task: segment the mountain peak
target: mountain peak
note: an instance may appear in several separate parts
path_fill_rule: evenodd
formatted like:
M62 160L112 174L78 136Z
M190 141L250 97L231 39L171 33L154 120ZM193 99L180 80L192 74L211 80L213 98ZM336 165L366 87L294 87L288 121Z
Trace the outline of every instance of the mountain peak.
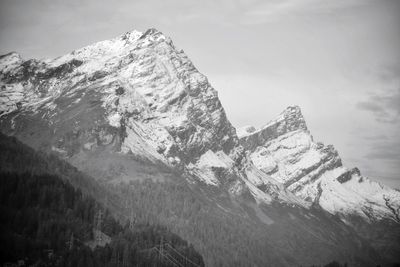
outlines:
M157 43L165 41L166 42L171 45L172 45L172 40L160 31L154 28L151 28L147 30L140 36L139 40L145 40L149 43Z
M99 119L91 124L86 123L81 127L93 129L94 133L101 127L109 129L110 140L120 140L114 144L116 149L129 153L136 153L151 160L160 160L167 162L197 161L200 156L209 150L223 150L228 154L238 141L233 128L228 119L215 91L205 76L199 73L187 56L173 45L171 39L152 27L143 33L134 30L111 39L98 42L76 50L63 56L43 62L32 62L31 66L27 64L6 75L4 80L0 78L7 90L0 92L0 115L4 116L14 111L29 110L34 115L43 112L52 113L51 121L58 116L73 117L75 122L84 121L89 112L82 112L81 106L91 103L91 117ZM92 134L88 134L79 144L82 150L90 151L83 146L88 147L94 138ZM57 143L54 147L66 151L68 155L75 155L68 144ZM58 122L58 128L63 128L68 122ZM24 82L34 76L26 88ZM80 112L69 115L75 109ZM66 133L59 133L61 138ZM137 147L139 142L143 147ZM115 132L121 131L122 135Z
M258 130L254 131L249 127L237 132L242 133L239 139L240 143L248 154L251 160L257 168L274 179L284 184L284 187L302 199L311 203L317 204L330 213L349 214L356 214L367 220L374 218L390 218L397 222L399 217L397 209L400 197L394 190L383 187L379 184L362 176L358 168L348 169L342 164L340 156L333 146L314 141L306 125L305 121L299 106L288 106L277 118ZM380 208L371 208L368 203L374 203Z
M121 36L121 39L126 41L130 43L132 43L134 42L144 34L140 31L134 30L127 32Z
M4 60L6 58L14 57L18 58L22 58L21 57L17 52L11 51L13 52L6 53L8 54L0 55L0 60Z
M303 130L307 130L307 128L306 123L299 106L289 106L274 120L270 122L262 128L264 129L278 124L278 127L284 128L285 133L301 129Z
M271 128L277 128L277 130L281 135L291 131L300 130L307 130L306 123L301 111L300 107L296 105L292 106L288 106L278 117L272 120L265 125L258 129L252 126L245 126L237 129L238 138L242 138L262 132L267 131L268 133Z
M289 106L281 113L284 114L296 114L297 116L301 116L302 118L302 114L301 109L298 105L292 105L294 106Z
M22 60L23 61L21 56L17 53L15 52L11 52L4 55L0 55L0 72L6 72L14 66L17 65L21 64Z
M162 32L155 28L150 28L148 29L144 32L142 37L145 38L143 37L151 35L155 36L160 35L165 35Z
M237 132L238 136L241 140L241 142L245 149L249 150L253 150L258 146L270 140L274 139L287 133L299 130L308 131L307 128L306 123L299 106L289 106L276 118L257 130L251 126L246 126L238 129Z

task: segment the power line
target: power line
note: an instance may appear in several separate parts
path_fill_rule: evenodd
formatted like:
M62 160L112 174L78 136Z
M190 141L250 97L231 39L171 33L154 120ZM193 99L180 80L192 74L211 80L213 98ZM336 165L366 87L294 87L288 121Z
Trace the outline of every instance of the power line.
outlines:
M185 267L183 266L178 262L177 261L177 260L170 256L161 252L159 248L155 247L152 248L156 251L157 251L160 256L161 257L166 259L170 262L175 266L180 267Z
M175 265L179 267L186 267L191 266L200 267L200 266L189 259L184 255L175 249L172 245L167 242L163 242L163 238L162 238L159 246L154 247L148 250L153 250L153 249L157 251L160 257L160 259L165 258L171 262L172 260L174 264ZM168 248L175 252L175 257L168 251L164 248Z
M192 265L200 267L200 266L189 259L184 255L183 255L177 250L170 245L172 244L166 243L165 243L166 245L181 257L185 259L185 263L188 262L190 262Z

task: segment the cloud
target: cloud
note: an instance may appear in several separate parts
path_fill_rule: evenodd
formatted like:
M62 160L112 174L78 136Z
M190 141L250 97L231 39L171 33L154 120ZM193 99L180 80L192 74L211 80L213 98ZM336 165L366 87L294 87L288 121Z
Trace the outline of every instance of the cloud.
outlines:
M378 179L378 178L385 182L386 184L395 188L400 188L400 175L399 177L400 169L400 142L394 139L395 140L382 140L376 143L372 143L368 146L370 146L369 152L365 154L362 166L365 171L371 176Z
M379 122L389 123L393 123L397 122L400 116L400 87L397 90L389 94L383 95L371 95L367 101L362 101L357 103L356 106L358 109L371 112L375 117L375 119Z
M376 147L372 149L372 151L367 154L366 154L365 158L370 159L375 159L391 161L396 161L396 165L399 161L400 157L400 152L398 151L400 147L395 148L390 145L392 144L387 144L387 145L380 147Z
M378 77L381 81L385 83L396 82L400 79L400 64L394 64L390 65L387 65L382 68L378 73Z
M395 186L398 187L400 186L398 183L400 167L400 142L396 140L395 141L383 140L380 142L370 144L370 150L364 157L366 160L367 165L363 164L364 169L368 169L369 166L375 166L368 172L377 177L384 177L387 179L391 178L393 180L391 185L396 184Z
M363 138L366 140L370 141L374 141L387 140L389 139L387 135L383 134L377 134L379 135L364 136ZM359 130L356 131L359 132Z
M282 17L299 14L315 14L330 13L334 11L339 11L342 9L356 7L367 4L372 1L367 1L349 0L329 1L307 0L271 0L269 1L260 1L247 6L242 18L241 22L246 25L264 24Z

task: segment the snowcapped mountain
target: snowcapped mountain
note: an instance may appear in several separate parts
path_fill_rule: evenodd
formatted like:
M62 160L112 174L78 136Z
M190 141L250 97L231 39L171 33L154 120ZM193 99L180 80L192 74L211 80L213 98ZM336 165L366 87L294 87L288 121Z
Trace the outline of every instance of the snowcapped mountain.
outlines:
M391 218L399 223L400 201L400 192L362 176L357 168L351 169L344 167L338 153L333 146L315 142L306 125L305 120L298 106L289 107L276 118L260 129L249 126L244 127L238 130L240 143L247 152L251 160L258 169L282 183L289 190L302 199L315 205L319 205L329 213L343 215L357 215L369 220L375 220L385 218Z
M0 58L1 92L0 96L1 126L8 134L18 135L37 148L56 152L78 167L97 177L108 179L115 183L132 179L135 169L125 160L119 160L124 155L131 155L179 169L185 172L193 182L200 182L212 186L227 188L233 194L240 195L249 191L258 201L269 202L277 200L296 205L309 206L306 202L296 197L275 180L256 169L245 157L234 128L228 120L217 94L204 75L198 72L182 50L178 50L170 40L157 30L151 29L143 34L133 31L111 40L103 41L74 51L64 56L51 60L23 60L14 52ZM32 134L25 132L39 126L43 129Z
M1 92L0 97L1 126L7 133L23 135L38 148L52 150L76 165L97 176L119 182L118 178L125 180L131 179L130 164L120 164L115 160L101 167L95 164L99 157L108 157L110 153L115 157L129 154L177 168L190 175L190 179L210 185L227 187L232 194L239 194L250 191L257 200L269 203L274 199L306 207L316 203L330 213L355 214L368 218L392 218L398 221L400 202L400 193L361 176L357 169L349 170L344 167L337 152L333 147L314 142L299 108L291 106L277 118L259 130L249 127L238 130L240 142L234 128L228 120L216 92L203 74L199 73L183 51L176 48L170 39L154 28L143 33L132 31L111 40L101 41L52 60L23 60L16 52L0 57ZM39 137L30 129L39 125L48 130L45 135L41 129ZM28 128L33 134L24 133Z
M357 169L350 170L343 167L339 155L333 147L314 142L299 108L291 106L277 118L258 131L253 126L236 130L228 120L217 93L203 74L199 73L183 51L176 48L170 39L154 28L143 33L132 31L113 39L99 42L54 59L44 60L24 60L15 52L0 57L0 130L6 134L15 136L36 149L57 154L82 171L91 175L103 183L119 185L148 178L162 181L168 179L162 170L172 170L189 183L222 195L228 195L235 207L250 206L257 218L267 225L280 226L279 219L284 226L297 218L296 225L304 225L304 240L317 240L338 248L344 241L354 248L353 242L363 243L347 236L351 232L343 223L351 224L350 218L355 215L364 221L373 222L387 220L399 226L400 193L363 177ZM326 221L325 212L341 215L342 223ZM334 239L331 234L320 229L322 221L325 226L338 233ZM273 239L280 247L282 240L291 240L292 236L283 238L277 234ZM297 228L285 229L288 235L297 235ZM281 210L292 209L284 218L275 209ZM266 209L277 216L274 220L266 214ZM325 255L331 256L329 249L324 250ZM291 249L298 246L290 244Z

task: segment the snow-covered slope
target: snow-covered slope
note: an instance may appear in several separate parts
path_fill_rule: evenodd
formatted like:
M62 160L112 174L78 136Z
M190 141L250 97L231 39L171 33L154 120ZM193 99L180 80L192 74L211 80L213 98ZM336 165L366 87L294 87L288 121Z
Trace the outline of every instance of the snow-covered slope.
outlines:
M338 153L333 146L315 142L307 127L299 106L289 107L274 120L258 130L253 127L247 126L238 130L240 142L247 152L251 160L258 169L284 184L285 187L299 197L310 203L317 204L332 214L351 215L357 215L370 220L389 218L399 222L400 204L400 192L380 184L362 176L357 168L351 169L344 167Z
M144 34L134 31L114 39L100 42L78 50L54 60L22 62L14 53L1 58L1 66L6 66L0 69L2 76L1 108L2 116L18 109L18 104L24 110L36 112L37 109L46 110L45 118L52 122L52 117L69 107L79 105L89 93L91 98L98 98L106 114L106 119L111 127L118 128L123 126L127 128L127 137L123 145L123 150L140 150L131 139L131 132L136 132L151 146L152 156L160 158L159 154L164 155L169 161L174 162L184 159L189 161L205 152L211 147L229 151L236 141L233 137L234 130L227 120L215 90L210 86L205 76L198 72L183 52L176 49L170 39L155 30L149 30ZM201 147L197 146L199 142L203 143ZM63 106L67 101L68 107Z
M228 119L215 91L203 74L199 73L182 50L177 49L170 39L154 28L142 33L133 31L113 39L99 42L54 59L41 61L35 60L24 61L15 52L0 58L0 121L2 130L9 134L15 135L36 148L50 150L59 154L79 168L94 175L117 183L135 178L135 173L127 158L137 157L181 170L187 174L190 181L216 187L225 188L234 196L250 192L254 198L262 202L280 201L292 205L308 207L308 203L295 196L281 184L257 169L246 158L235 131Z

